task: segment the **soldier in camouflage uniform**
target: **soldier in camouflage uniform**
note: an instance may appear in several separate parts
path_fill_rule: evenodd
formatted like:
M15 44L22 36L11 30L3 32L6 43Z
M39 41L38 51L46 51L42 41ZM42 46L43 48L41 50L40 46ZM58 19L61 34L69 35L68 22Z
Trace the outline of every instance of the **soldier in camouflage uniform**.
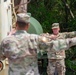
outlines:
M65 61L64 63L65 59L65 50L62 50L58 52L54 52L53 50L49 52L47 52L48 58L48 64L47 71L48 75L65 75L65 70L66 72L65 65ZM51 35L49 35L51 39L55 40L60 39L68 38L75 37L76 36L76 32L74 31L75 32L70 32L60 33L59 30L60 32L59 23L54 23L52 24L52 28L53 34Z
M33 34L30 34L26 32L29 26L29 21L30 23L29 18L30 18L27 14L21 13L17 15L17 20L16 27L17 31L9 36L8 36L4 39L3 40L1 43L0 50L0 60L3 59L7 58L6 57L8 58L9 66L9 75L40 75L38 71L37 58L37 53L39 50L38 45L39 41L44 37Z

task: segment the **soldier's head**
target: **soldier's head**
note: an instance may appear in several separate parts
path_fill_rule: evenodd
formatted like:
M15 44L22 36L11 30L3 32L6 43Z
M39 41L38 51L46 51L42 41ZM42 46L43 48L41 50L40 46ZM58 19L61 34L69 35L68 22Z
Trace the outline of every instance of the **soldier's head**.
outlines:
M30 22L30 16L25 13L20 13L18 14L17 15L17 19L16 26L17 30L28 30Z
M54 23L53 22L52 27L53 34L57 35L58 34L60 30L59 23Z

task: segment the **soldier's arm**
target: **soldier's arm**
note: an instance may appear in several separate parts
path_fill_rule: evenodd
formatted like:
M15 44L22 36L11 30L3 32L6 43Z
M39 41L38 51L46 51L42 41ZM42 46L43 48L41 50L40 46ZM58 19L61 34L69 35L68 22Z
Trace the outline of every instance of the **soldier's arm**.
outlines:
M39 46L40 50L48 51L48 47L50 51L53 50L54 52L63 50L67 50L70 46L69 45L70 40L68 39L61 39L55 40L51 40L45 37L39 37Z
M76 45L76 37L72 37L74 38L61 39L56 40L52 40L52 42L53 46L50 48L53 48L49 50L53 50L52 49L55 51L66 50L67 50L71 47Z
M42 50L47 51L48 47L50 50L50 51L52 50L56 51L65 50L69 48L69 40L64 39L52 40L43 36L37 36L36 38L38 39L35 39L39 42L37 42L39 50Z
M76 36L76 31L72 31L74 32L66 32L62 33L65 37L66 38L71 38Z
M69 40L69 47L75 46L76 44L76 37L71 38L67 39Z
M51 39L45 36L39 36L39 45L38 45L41 51L42 50L47 51L47 50L51 45L52 47L52 43Z
M45 49L43 50L48 50L46 49L50 48L50 52L52 50L56 51L67 50L71 47L76 45L76 37L64 39L52 40L50 40L45 37L44 38L41 43L41 48ZM43 43L42 44L42 42L43 42Z

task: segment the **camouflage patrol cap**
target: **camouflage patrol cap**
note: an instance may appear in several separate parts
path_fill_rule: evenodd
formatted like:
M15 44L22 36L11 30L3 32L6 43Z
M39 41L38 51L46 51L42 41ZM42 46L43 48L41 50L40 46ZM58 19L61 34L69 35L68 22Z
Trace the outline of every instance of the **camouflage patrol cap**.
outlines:
M59 23L53 23L52 25L52 29L57 28L59 28Z
M24 13L20 13L18 14L17 15L17 21L22 22L29 23L30 21L30 16L28 14Z

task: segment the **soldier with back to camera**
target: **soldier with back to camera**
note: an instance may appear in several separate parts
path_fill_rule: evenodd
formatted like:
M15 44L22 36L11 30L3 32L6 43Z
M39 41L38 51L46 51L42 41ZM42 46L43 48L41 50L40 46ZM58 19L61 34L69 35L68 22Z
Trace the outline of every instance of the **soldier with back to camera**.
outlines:
M9 66L9 75L40 75L38 71L37 56L37 52L40 50L38 44L40 43L38 42L43 42L44 38L44 37L34 34L31 34L27 33L28 27L29 29L30 21L30 16L25 13L20 13L18 14L17 15L16 30L11 31L9 35L5 38L2 40L0 47L0 60L5 60L3 59L8 58Z

